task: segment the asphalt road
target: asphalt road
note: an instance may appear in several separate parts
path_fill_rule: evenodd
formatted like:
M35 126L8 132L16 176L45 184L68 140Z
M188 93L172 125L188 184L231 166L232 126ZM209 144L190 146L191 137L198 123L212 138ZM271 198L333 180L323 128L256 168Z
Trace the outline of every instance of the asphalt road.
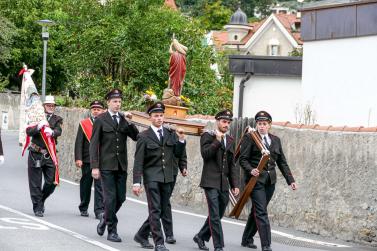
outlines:
M79 216L78 206L79 202L79 185L63 178L60 185L46 202L46 212L43 218L34 217L28 186L26 157L21 157L21 150L17 142L17 132L9 131L2 131L3 146L5 153L5 164L0 167L0 251L27 250L27 251L56 250L143 250L133 240L134 235L147 216L146 203L129 196L118 214L119 221L118 232L124 242L118 243L113 243L106 240L106 233L102 238L96 234L96 226L98 222L94 217L92 205L89 210L91 216L87 218ZM273 240L272 247L274 251L308 251L331 250L344 250L348 251L377 250L376 248L365 247L330 239L325 239L315 235L310 235L288 229L278 228L273 228ZM192 213L189 209L174 210L173 216L175 236L178 242L173 245L165 245L172 251L191 251L198 250L196 245L191 238L197 233L205 220L205 216ZM225 241L225 250L229 251L238 250L253 250L239 246L245 222L225 218L223 222ZM260 251L260 243L257 237L255 241ZM206 244L213 251L212 241Z

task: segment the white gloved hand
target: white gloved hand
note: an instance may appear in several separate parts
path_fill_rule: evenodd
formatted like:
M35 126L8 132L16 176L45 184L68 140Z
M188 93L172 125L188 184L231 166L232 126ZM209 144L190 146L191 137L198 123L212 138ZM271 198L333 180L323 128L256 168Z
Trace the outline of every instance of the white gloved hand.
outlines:
M5 161L5 159L3 155L0 155L0 165L2 165Z
M44 120L43 120L39 122L37 127L39 131L40 130L42 130L40 129L44 126L49 126L49 125L48 121Z
M53 136L53 130L49 127L45 127L44 131L47 136Z

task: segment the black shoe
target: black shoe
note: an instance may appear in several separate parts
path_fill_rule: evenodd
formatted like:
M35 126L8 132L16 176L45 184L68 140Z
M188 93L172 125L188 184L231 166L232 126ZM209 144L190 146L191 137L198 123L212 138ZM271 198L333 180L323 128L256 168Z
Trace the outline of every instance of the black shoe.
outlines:
M33 213L35 214L35 216L39 217L43 217L43 212L41 211L37 211Z
M175 244L176 242L176 238L175 240L174 236L167 236L165 242L169 244Z
M134 241L140 244L142 248L147 249L153 249L154 247L155 246L151 244L148 239L144 239L137 234L134 237Z
M156 244L155 251L170 251L162 244L158 244L157 246Z
M116 232L111 232L113 233L109 233L107 237L107 240L114 242L119 242L123 241L121 239Z
M242 242L241 245L243 247L252 248L253 249L257 249L257 246L251 241L247 242Z
M97 226L97 231L98 235L102 236L104 233L106 228L106 224L104 216L104 214L102 214L100 218L100 221Z
M262 251L272 251L271 247L269 246L264 246L263 248L262 246Z
M223 251L223 248L215 248L214 251Z
M87 210L83 210L85 211L80 211L81 216L85 217L89 217L89 214Z
M202 250L209 250L209 248L205 246L205 244L204 240L201 239L198 235L198 234L194 236L193 240L196 244L197 243L199 249Z

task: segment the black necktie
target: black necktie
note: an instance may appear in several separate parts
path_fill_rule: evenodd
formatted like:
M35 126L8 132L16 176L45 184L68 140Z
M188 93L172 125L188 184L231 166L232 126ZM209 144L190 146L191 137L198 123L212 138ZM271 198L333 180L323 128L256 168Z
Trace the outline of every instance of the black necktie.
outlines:
M51 117L51 114L47 114L46 117L46 118L48 122Z
M225 142L224 138L225 136L221 138L221 145L222 145L225 150L226 148Z
M163 140L162 129L159 129L157 130L159 134L160 143L163 144Z
M119 116L115 115L112 115L114 122L116 127L118 127L118 122L117 117Z
M264 139L264 143L267 148L271 147L270 146L267 140L267 136L264 136L263 139Z

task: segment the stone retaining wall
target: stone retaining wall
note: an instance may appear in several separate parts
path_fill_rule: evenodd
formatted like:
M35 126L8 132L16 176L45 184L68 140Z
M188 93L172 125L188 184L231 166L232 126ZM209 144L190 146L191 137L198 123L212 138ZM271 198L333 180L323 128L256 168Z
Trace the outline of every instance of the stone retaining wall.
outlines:
M4 112L8 113L8 130L18 130L19 126L19 117L20 111L19 113L20 96L19 94L5 93L0 93L0 128L2 128L2 113Z

